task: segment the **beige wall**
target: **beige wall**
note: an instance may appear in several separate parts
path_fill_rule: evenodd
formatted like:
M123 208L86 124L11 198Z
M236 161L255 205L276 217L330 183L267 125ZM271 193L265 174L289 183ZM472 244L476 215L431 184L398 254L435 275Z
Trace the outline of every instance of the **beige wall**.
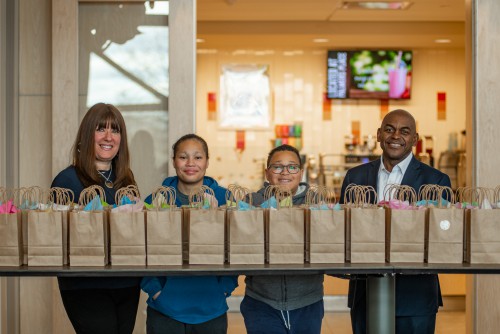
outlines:
M19 174L20 186L28 186L37 185L49 188L52 177L52 37L52 21L51 0L31 0L19 2L19 92L20 144ZM20 333L26 333L55 332L54 321L61 323L65 326L69 324L65 314L60 312L61 304L55 278L39 278L29 277L20 279L20 325Z
M498 152L498 130L500 126L500 120L498 109L500 102L500 82L498 78L500 67L498 61L500 53L500 47L498 31L500 31L500 23L498 19L500 15L500 2L496 0L467 0L468 11L474 13L475 20L469 22L472 39L470 52L471 82L469 86L469 94L471 98L467 101L471 116L468 127L474 135L469 145L473 165L475 166L472 176L472 184L478 186L495 186L500 184L500 175L497 170L500 163L500 156ZM471 317L468 318L468 333L486 334L493 333L498 333L500 326L500 277L496 275L476 275L468 281L468 304Z
M326 51L316 50L258 50L208 50L198 49L196 132L208 141L211 152L211 161L208 173L226 185L237 182L253 189L260 188L262 180L261 166L254 158L265 158L271 147L270 141L274 136L274 124L289 123L299 121L303 123L304 154L334 153L344 153L344 136L350 133L351 121L361 121L361 135L375 135L380 122L380 108L378 100L337 100L332 103L332 120L322 122L322 99L326 81ZM452 132L460 133L465 127L465 49L460 49L414 49L412 98L408 101L390 101L389 109L404 108L413 113L417 119L420 135L433 135L437 162L438 154L448 148L448 135ZM221 64L244 63L268 64L272 90L272 117L270 129L261 131L247 131L245 152L239 157L235 152L235 131L218 130L217 121L207 121L207 92L216 92L219 98L219 76ZM447 120L437 121L436 103L438 91L447 92Z

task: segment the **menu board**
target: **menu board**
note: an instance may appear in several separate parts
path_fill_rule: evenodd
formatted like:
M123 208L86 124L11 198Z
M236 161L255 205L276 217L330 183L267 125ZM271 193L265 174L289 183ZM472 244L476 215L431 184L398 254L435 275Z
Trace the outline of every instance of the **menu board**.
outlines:
M411 51L399 50L357 50L355 51L328 51L327 64L327 97L333 99L409 99L411 94L412 60L413 56Z

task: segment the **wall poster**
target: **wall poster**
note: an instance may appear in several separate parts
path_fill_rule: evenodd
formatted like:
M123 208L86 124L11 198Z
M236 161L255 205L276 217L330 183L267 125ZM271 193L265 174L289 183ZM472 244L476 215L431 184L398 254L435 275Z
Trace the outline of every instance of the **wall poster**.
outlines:
M222 65L220 79L220 108L219 125L221 128L234 129L268 129L270 125L270 92L269 65L245 64L226 64Z

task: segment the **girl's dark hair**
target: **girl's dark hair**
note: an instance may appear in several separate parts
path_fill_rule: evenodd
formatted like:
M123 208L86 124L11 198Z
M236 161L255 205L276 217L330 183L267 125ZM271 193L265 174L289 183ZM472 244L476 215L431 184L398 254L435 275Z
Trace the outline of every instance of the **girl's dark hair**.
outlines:
M130 159L127 141L127 134L124 120L121 114L117 108L110 104L98 103L91 107L85 115L81 123L72 149L73 163L79 178L85 187L96 184L100 184L102 180L97 171L95 163L96 159L95 152L95 131L99 128L105 128L109 125L113 130L117 130L121 135L120 146L117 154L112 161L112 167L116 177L113 183L116 189L130 185L136 185L135 179L130 167Z
M267 162L267 167L269 167L270 162L274 154L278 152L287 151L292 152L296 154L301 168L303 167L303 164L300 155L299 151L294 147L290 145L286 144L283 144L283 145L276 147L269 152Z
M177 140L172 146L173 158L175 158L180 144L185 141L189 140L193 140L197 141L201 144L204 151L206 155L206 158L209 159L209 155L208 146L205 140L201 137L195 134L186 134Z

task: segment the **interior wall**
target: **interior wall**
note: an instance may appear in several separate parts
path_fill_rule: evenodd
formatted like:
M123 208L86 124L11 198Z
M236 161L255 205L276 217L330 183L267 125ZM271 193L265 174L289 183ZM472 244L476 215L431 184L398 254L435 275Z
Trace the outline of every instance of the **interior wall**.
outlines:
M494 187L500 184L500 175L497 170L500 163L500 157L497 146L498 142L498 130L500 126L500 117L498 117L498 107L500 103L500 83L498 79L500 68L498 61L500 50L499 37L497 33L500 28L500 22L498 18L500 14L500 2L496 0L467 0L467 5L472 14L472 38L471 49L472 57L471 70L470 103L472 119L469 126L474 135L470 144L474 168L472 175L472 185L482 187ZM500 326L500 305L498 301L500 297L500 279L498 275L475 275L469 282L470 300L469 304L472 317L468 317L468 333L486 334L497 333Z
M6 56L6 23L6 0L0 0L0 134L0 184L5 184L6 180L5 168L6 164L5 147L5 123L6 118L5 116L6 112L5 107L5 88ZM7 326L7 300L5 291L6 289L6 278L0 278L0 333L5 333Z
M20 186L34 186L49 187L52 176L52 51L52 28L52 0L26 0L19 2L19 115L20 122L19 129L19 144L21 148L19 160L19 180ZM19 327L21 333L57 332L53 325L53 318L67 320L64 313L56 313L57 305L61 304L55 278L21 277L19 286L20 292Z
M263 184L262 161L272 147L271 140L274 136L274 124L289 124L297 121L303 124L303 153L317 155L321 153L344 153L344 136L351 134L351 121L360 121L361 135L375 135L381 121L380 104L379 100L334 100L331 107L332 119L326 121L322 120L323 97L326 81L326 50L228 50L224 49L204 50L199 44L197 75L197 99L196 132L206 139L210 148L211 159L208 173L226 185L233 183L237 183L256 190ZM389 109L404 108L411 112L417 120L420 135L433 135L436 162L440 153L448 149L448 135L453 132L459 133L465 129L465 49L415 49L413 62L412 95L410 101L389 101ZM217 120L208 120L207 103L208 92L215 92L220 98L219 79L221 65L231 63L250 64L268 64L272 92L271 107L272 111L271 128L264 130L246 131L246 149L240 156L235 151L236 136L234 131L219 129ZM437 120L437 92L446 92L446 120Z

